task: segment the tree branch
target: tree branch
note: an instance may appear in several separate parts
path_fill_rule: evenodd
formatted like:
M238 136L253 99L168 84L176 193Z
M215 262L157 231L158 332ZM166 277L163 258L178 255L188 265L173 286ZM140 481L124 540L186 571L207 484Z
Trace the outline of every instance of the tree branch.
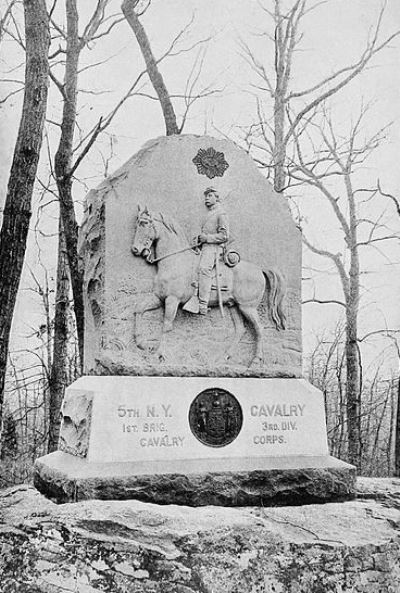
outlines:
M385 197L389 198L395 205L396 210L399 217L400 217L400 200L393 195L389 193L383 191L380 184L380 180L378 178L377 183L377 188L380 194Z
M333 299L325 300L321 300L316 298L312 298L310 299L304 300L303 299L302 304L314 303L325 304L336 304L346 308L346 304L344 302L337 300Z

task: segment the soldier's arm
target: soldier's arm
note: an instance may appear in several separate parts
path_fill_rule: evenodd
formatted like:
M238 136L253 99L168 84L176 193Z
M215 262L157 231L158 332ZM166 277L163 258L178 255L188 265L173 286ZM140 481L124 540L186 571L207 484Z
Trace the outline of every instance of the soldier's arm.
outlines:
M218 222L217 233L209 233L206 235L207 239L206 242L211 243L219 244L227 242L229 237L229 225L227 217L225 214L221 213L218 217Z

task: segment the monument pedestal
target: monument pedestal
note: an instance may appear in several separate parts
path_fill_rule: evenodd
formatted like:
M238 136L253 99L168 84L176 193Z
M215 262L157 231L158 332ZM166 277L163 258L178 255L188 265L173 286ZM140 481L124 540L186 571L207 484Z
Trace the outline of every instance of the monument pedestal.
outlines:
M61 502L95 499L134 499L162 504L245 506L252 505L301 504L346 499L355 495L355 468L329 456L322 394L303 379L258 379L146 377L104 377L87 376L76 381L67 391L63 407L60 450L36 460L34 483L41 492Z
M329 456L302 456L220 459L203 459L147 463L139 462L95 463L58 451L36 460L34 484L40 492L60 502L73 502L90 499L113 500L135 499L158 504L178 504L190 506L266 506L321 503L354 498L355 478L355 467Z

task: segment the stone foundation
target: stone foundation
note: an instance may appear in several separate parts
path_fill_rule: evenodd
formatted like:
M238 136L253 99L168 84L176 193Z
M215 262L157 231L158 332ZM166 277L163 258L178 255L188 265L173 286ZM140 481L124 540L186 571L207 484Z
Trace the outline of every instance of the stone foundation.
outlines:
M265 506L320 503L354 498L356 473L354 467L329 456L311 457L294 456L285 458L235 459L212 459L143 463L90 463L83 459L59 451L38 459L35 465L34 484L39 491L58 502L75 502L90 499L115 500L133 499L160 504L176 504L192 506L216 505L221 506L246 506L250 505Z
M398 593L400 587L400 479L361 479L358 486L358 500L335 504L266 508L242 508L161 506L134 501L88 501L74 504L56 505L27 485L0 492L0 515L2 519L0 531L0 581L3 592L39 593L94 593L108 591L114 593L379 593Z

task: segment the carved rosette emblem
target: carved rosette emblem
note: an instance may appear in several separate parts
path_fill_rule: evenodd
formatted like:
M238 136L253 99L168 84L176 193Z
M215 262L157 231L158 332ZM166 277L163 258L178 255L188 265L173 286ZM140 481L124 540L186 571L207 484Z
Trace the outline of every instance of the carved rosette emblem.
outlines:
M226 390L218 388L211 388L203 391L194 399L190 407L189 414L189 424L192 432L199 441L208 446L215 447L222 447L227 445L236 439L242 427L243 421L243 415L241 407L236 398Z
M217 177L222 177L229 166L225 159L224 153L215 151L217 150L211 147L207 149L200 149L192 161L195 165L199 174L206 175L210 179Z

